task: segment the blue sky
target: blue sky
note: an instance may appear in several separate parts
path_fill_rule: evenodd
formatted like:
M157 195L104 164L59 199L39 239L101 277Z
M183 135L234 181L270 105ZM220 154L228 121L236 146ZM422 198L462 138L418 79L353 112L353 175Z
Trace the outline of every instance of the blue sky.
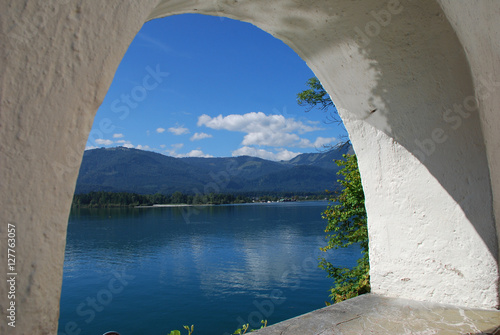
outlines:
M116 73L112 84L96 116L87 144L87 148L124 146L153 151L176 157L225 157L247 155L274 160L288 160L301 153L318 151L325 144L334 144L343 132L338 125L325 123L327 114L314 110L308 113L295 102L297 93L307 88L306 81L314 75L303 60L288 46L253 25L225 18L186 14L146 22L131 44Z

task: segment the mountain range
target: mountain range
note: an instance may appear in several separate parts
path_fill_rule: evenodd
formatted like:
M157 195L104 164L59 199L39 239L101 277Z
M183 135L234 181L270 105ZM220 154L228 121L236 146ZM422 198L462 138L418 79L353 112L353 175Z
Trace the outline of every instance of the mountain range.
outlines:
M333 161L342 158L343 154L352 152L350 145L324 152L301 154L288 161L272 161L250 156L211 158L196 158L192 157L176 158L153 152L122 147L92 149L85 151L81 165L75 193L87 193L92 191L129 192L143 194L152 194L156 193L171 194L177 191L187 194L204 193L245 193L322 192L337 188L337 172L339 168Z

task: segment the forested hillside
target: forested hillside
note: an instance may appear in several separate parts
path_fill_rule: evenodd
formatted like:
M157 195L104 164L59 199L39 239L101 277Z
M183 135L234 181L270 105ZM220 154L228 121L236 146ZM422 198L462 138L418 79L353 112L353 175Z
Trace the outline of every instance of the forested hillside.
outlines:
M221 158L175 158L148 151L119 147L115 148L102 148L85 151L76 187L76 194L98 191L115 192L128 192L140 194L172 194L178 191L185 194L279 192L322 192L336 188L336 174L338 167L332 160L342 158L342 154L350 151L350 147L318 153L302 154L289 161L276 162L248 156Z

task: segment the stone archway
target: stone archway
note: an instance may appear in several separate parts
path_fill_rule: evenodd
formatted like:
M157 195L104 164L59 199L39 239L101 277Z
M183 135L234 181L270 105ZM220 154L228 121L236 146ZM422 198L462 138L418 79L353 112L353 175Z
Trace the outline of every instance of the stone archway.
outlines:
M498 133L499 78L499 24L495 18L500 6L492 2L458 3L450 0L402 1L262 1L126 1L22 1L2 0L3 15L0 42L1 73L0 120L2 239L6 236L8 222L16 227L16 333L56 333L67 219L81 158L95 113L130 42L146 20L182 13L197 13L225 16L252 23L287 43L306 61L335 100L359 158L369 218L371 273L373 291L383 295L477 307L492 308L498 305L498 243L494 213L500 214L497 194L500 190L499 155L495 149L500 141ZM6 311L12 299L8 298L9 287L0 288L0 307ZM7 248L3 246L0 255L7 260ZM2 322L0 330L6 332L9 326Z

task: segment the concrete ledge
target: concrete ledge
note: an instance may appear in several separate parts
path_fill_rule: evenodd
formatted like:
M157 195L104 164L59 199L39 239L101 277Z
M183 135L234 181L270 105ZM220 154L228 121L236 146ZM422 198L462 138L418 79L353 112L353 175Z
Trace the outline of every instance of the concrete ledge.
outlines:
M362 296L290 319L255 332L259 335L318 335L361 334L466 334L500 334L500 311L462 308L448 305L385 297L372 294L367 294Z

